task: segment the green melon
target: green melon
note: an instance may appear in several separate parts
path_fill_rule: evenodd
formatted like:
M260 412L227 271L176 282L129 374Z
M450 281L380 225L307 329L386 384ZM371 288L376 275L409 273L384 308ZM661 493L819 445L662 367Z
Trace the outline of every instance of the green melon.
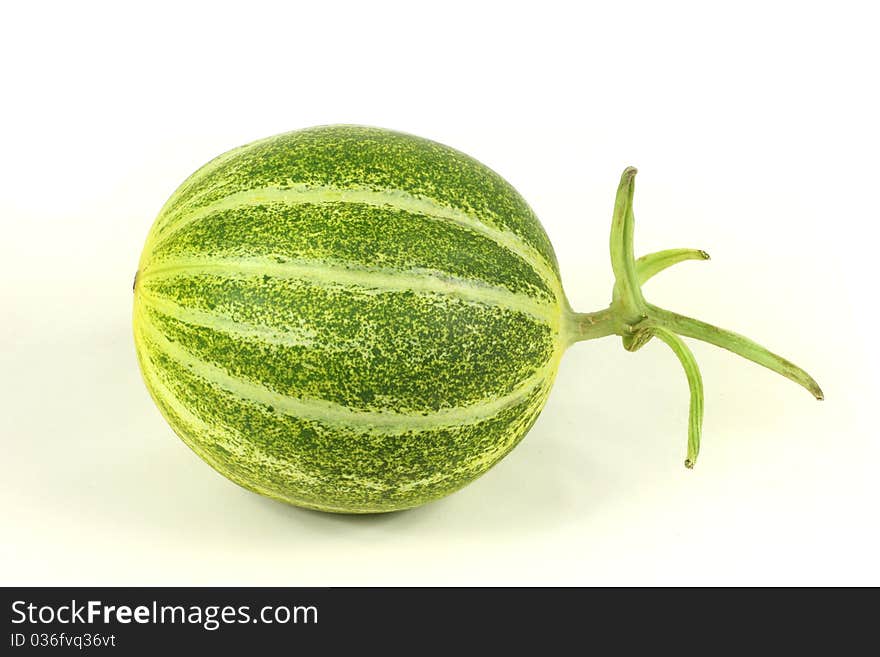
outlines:
M633 169L627 169L621 181L612 232L612 259L617 279L611 306L596 313L573 313L562 290L555 254L540 223L521 196L497 174L470 157L435 142L387 130L354 126L327 126L283 134L232 150L197 170L167 201L150 231L135 278L134 333L140 368L153 399L172 428L193 451L227 478L255 492L300 506L335 512L370 513L410 508L449 494L485 473L523 439L543 408L564 350L578 340L618 334L632 351L655 335L670 344L685 364L692 390L689 461L696 459L703 396L696 365L677 333L711 341L783 373L821 395L815 383L800 369L741 337L647 304L641 295L640 283L669 264L705 255L693 250L666 251L634 261L631 248Z

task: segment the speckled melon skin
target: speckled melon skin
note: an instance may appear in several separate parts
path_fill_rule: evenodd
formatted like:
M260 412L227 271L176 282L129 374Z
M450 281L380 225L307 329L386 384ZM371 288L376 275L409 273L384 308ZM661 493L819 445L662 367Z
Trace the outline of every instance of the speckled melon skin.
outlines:
M492 170L454 149L410 135L359 126L326 126L279 135L232 150L197 170L169 199L150 230L136 277L133 326L138 359L150 394L172 428L190 448L224 476L252 491L299 506L334 512L368 513L407 509L452 493L486 472L523 438L543 408L568 338L564 334L565 300L552 247L537 218L517 192Z

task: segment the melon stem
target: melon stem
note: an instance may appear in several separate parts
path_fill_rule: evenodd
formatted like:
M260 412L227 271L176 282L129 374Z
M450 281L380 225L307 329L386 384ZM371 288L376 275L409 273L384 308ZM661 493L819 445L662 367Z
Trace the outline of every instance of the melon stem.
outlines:
M693 354L680 336L697 339L728 350L784 376L804 387L819 401L825 397L817 382L801 368L744 336L648 303L643 296L641 286L656 274L675 264L688 260L709 260L709 255L705 251L696 249L670 249L646 255L636 260L633 251L634 220L633 207L635 168L629 166L622 174L615 199L610 240L611 261L615 279L610 307L593 313L568 312L567 330L573 342L615 335L620 336L626 350L635 352L655 336L671 348L681 363L688 381L690 396L686 466L692 469L699 453L701 438L704 400L702 376Z

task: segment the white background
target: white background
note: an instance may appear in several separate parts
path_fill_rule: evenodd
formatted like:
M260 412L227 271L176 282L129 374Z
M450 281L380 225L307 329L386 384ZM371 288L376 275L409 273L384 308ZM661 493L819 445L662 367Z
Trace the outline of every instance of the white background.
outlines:
M867 2L656 3L621 3L294 3L170 3L19 3L5 7L0 22L0 221L0 389L3 475L0 479L0 584L879 584L876 259L878 212L877 17ZM692 343L706 382L706 415L702 457L695 472L683 469L688 388L675 357L658 341L631 355L614 338L574 346L566 356L545 412L524 443L487 475L459 493L415 511L375 517L342 517L300 510L247 493L216 474L181 443L161 418L140 379L130 335L131 282L144 238L164 199L199 165L231 147L278 132L336 122L379 125L429 137L468 152L504 175L533 205L557 250L567 292L579 311L605 307L612 285L606 244L615 185L624 165L638 165L636 251L685 246L707 249L713 261L680 265L646 286L653 302L745 333L807 368L826 389L824 404L779 376L707 345Z

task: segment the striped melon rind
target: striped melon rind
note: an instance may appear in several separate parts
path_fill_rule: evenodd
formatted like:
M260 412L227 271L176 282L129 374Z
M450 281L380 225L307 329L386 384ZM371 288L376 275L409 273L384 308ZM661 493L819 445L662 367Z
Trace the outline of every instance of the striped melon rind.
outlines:
M412 507L450 493L484 473L520 441L542 411L567 339L562 313L567 309L552 248L536 217L516 191L491 170L451 148L405 134L353 126L329 126L280 135L226 153L193 174L166 203L148 237L137 276L134 315L135 340L144 380L162 413L184 442L215 469L246 488L297 505L336 512L379 512Z

